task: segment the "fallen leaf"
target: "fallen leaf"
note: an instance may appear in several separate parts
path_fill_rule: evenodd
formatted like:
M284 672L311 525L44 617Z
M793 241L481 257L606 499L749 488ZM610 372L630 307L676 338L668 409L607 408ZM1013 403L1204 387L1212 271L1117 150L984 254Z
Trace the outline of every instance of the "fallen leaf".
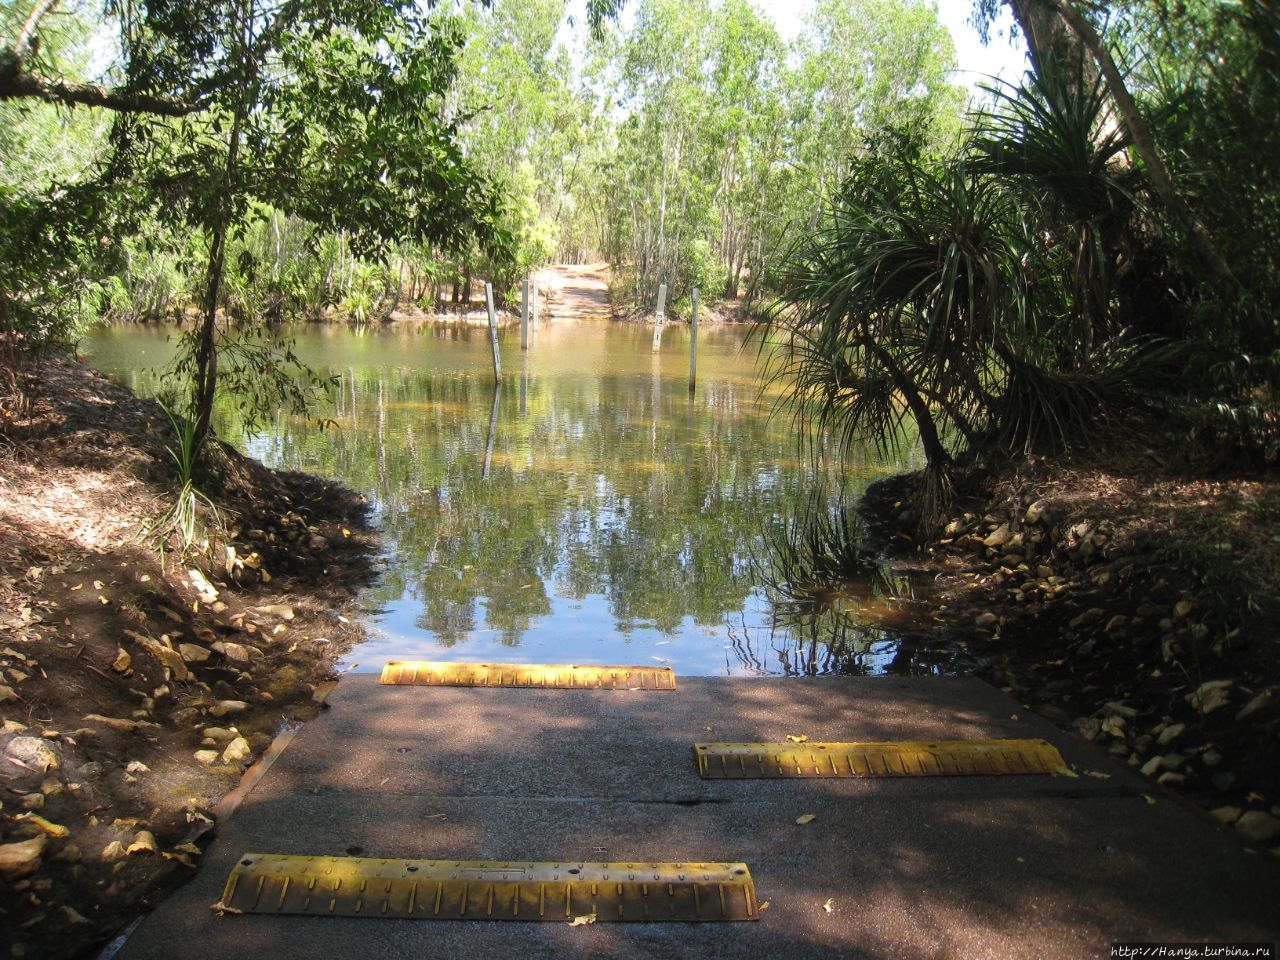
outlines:
M1110 779L1111 775L1103 772L1089 770L1091 771L1085 771L1086 776L1099 779Z
M89 920L73 908L67 905L62 905L59 908L64 914L69 922L73 924L89 924L93 921Z
M824 912L831 913L833 909L833 898L828 898L823 905Z
M70 835L70 831L67 827L50 821L32 812L27 812L13 818L16 820L25 821L33 825L46 835L57 838L62 838Z
M1148 805L1154 806L1157 802L1153 796L1146 794L1142 794L1143 798Z
M796 743L805 743L808 739L807 735L787 735L786 739Z
M244 911L227 906L220 901L211 905L210 908L217 916L237 915L241 915Z
M134 840L126 850L127 854L131 855L136 854L154 854L159 852L159 848L154 836L150 831L143 830L138 832Z
M1071 778L1078 778L1078 775L1075 771L1064 765L1056 765L1051 772L1053 776L1059 776Z
M567 925L571 926L578 926L592 924L596 923L597 915L593 912L592 914L577 916Z
M1125 718L1114 715L1109 715L1103 720L1101 726L1101 730L1115 737L1124 737Z
M762 912L770 907L770 901L765 901L758 905L758 911Z
M143 728L156 728L160 725L153 722L140 720L130 720L118 718L113 718L95 714L90 714L83 717L84 721L98 723L122 731L131 732Z
M795 819L795 823L799 825L806 825L816 819L816 815L811 813L807 813L801 815Z

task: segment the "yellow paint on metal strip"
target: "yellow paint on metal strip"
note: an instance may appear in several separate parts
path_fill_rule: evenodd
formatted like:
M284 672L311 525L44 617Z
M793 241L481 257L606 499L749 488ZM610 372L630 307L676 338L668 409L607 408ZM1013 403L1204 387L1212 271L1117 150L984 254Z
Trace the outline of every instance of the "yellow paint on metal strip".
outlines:
M759 909L753 880L746 863L683 863L454 861L285 855L246 853L232 871L216 909L225 915L248 913L431 919L504 919L565 922L588 915L601 922L722 921L758 919Z
M701 778L714 779L968 775L1051 774L1067 767L1058 750L1045 740L1012 739L1004 740L943 740L927 742L894 742L718 743L694 743L693 748Z
M392 685L469 686L571 689L615 689L674 690L676 686L675 672L669 667L614 665L528 664L495 664L459 662L393 661L384 665L380 683Z

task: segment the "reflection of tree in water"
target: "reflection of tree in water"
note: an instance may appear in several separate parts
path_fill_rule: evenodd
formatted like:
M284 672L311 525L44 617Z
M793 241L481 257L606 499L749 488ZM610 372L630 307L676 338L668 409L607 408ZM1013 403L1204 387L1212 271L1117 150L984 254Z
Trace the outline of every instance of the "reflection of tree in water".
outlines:
M768 551L754 563L772 610L765 637L752 637L744 621L739 630L730 630L731 648L743 665L757 672L791 675L844 674L848 675L931 674L956 671L957 651L932 644L915 618L915 586L910 579L897 574L867 547L864 530L854 510L840 497L830 504L818 490L796 518L768 525L764 537Z
M925 635L867 623L849 612L830 610L803 613L775 608L765 633L754 637L745 623L729 626L730 648L741 665L756 673L792 676L840 675L861 676L896 675L934 675L954 673L962 665L963 655L952 647L939 647Z

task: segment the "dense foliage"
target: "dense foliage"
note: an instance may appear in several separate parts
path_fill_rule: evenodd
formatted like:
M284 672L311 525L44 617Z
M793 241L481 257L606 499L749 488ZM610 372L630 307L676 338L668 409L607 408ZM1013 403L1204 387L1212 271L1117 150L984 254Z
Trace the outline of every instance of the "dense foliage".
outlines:
M926 525L943 515L955 456L1080 447L1143 409L1186 412L1188 437L1212 446L1218 456L1276 458L1277 285L1274 162L1259 159L1273 134L1242 122L1238 100L1275 86L1275 15L1263 4L1190 4L1181 19L1158 3L1129 8L1096 25L1059 0L1017 4L1027 29L1051 37L1021 84L992 87L988 101L968 114L964 140L955 148L933 151L910 130L889 130L868 145L832 196L819 228L798 238L788 254L780 304L767 329L786 345L773 373L789 386L796 417L816 434L894 443L907 421L929 461L920 507ZM1050 31L1030 14L1061 15L1061 34ZM1100 48L1103 32L1130 45Z
M207 413L219 356L244 358L221 372L245 383L289 360L259 322L337 313L362 322L404 306L468 305L475 280L493 280L501 301L544 262L606 257L615 268L615 303L650 311L661 283L678 315L694 288L751 316L783 294L772 328L793 344L783 367L804 420L844 436L867 432L887 442L902 421L922 440L938 475L961 450L1044 448L1079 443L1096 433L1100 417L1155 399L1162 375L1191 388L1198 438L1274 457L1275 304L1280 296L1280 192L1275 124L1258 123L1280 87L1280 20L1263 0L1081 5L1063 0L1009 0L1036 66L1021 85L998 85L966 113L949 36L924 0L816 0L791 41L750 0L592 0L576 21L566 0L389 4L371 1L209 0L70 6L33 0L0 10L0 143L7 157L0 179L0 343L11 379L19 356L67 344L90 316L147 320L191 310L202 319L188 355L193 413ZM976 0L975 21L986 25L1000 3ZM269 405L306 399L257 391Z

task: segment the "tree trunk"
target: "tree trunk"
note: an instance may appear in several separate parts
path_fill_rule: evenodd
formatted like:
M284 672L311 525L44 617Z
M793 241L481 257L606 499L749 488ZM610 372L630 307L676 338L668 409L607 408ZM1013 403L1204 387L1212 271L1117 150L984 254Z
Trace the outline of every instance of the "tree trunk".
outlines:
M1081 43L1092 55L1102 73L1118 112L1146 169L1153 188L1171 214L1190 235L1205 265L1209 268L1220 291L1237 290L1239 284L1208 229L1177 190L1170 171L1160 154L1149 129L1125 83L1117 65L1109 50L1089 21L1067 0L1039 0L1040 4L1050 7L1063 19ZM1011 0L1015 6L1028 0Z
M210 232L210 248L205 280L202 323L199 331L196 351L192 404L194 423L195 450L201 450L211 432L211 420L217 389L218 366L217 339L217 312L225 272L226 238L231 213L229 209L233 183L238 176L238 161L247 107L247 95L238 102L229 138L220 193L220 205Z

